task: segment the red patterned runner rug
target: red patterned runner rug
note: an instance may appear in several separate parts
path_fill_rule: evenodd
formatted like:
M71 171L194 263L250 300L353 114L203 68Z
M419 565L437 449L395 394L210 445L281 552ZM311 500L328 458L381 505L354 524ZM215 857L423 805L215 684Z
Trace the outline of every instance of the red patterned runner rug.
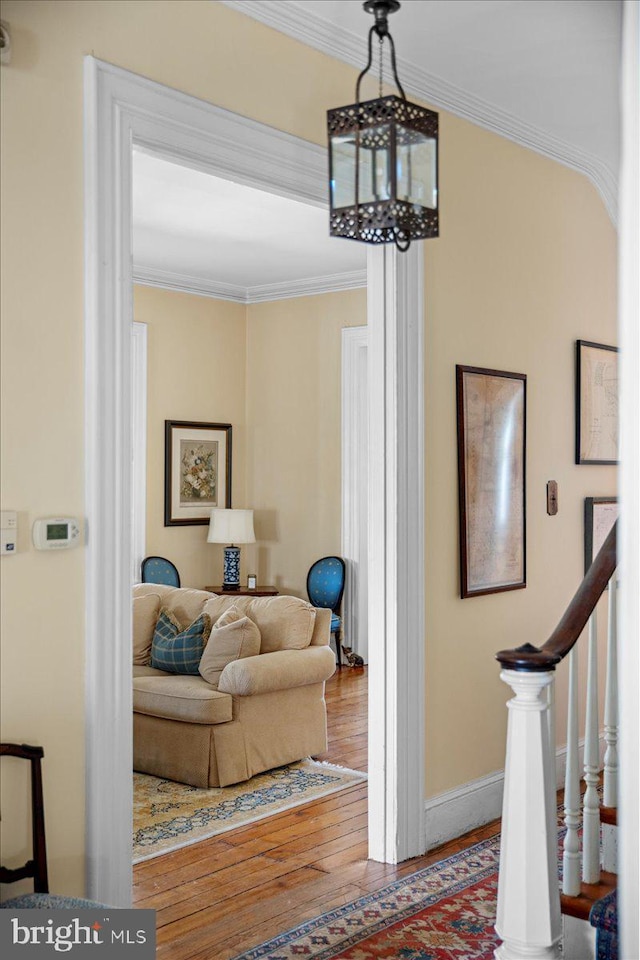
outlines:
M305 923L242 954L236 960L368 960L492 960L499 942L495 930L500 836L497 835L447 859L394 882L378 891Z

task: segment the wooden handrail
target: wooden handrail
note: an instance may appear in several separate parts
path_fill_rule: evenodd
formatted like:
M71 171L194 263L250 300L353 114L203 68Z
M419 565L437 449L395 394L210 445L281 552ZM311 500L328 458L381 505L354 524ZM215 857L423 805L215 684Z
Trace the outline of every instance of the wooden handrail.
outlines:
M538 648L529 643L515 649L499 651L495 657L505 669L528 672L551 671L570 651L581 634L616 568L617 563L616 552L616 521L597 556L556 628L543 646Z

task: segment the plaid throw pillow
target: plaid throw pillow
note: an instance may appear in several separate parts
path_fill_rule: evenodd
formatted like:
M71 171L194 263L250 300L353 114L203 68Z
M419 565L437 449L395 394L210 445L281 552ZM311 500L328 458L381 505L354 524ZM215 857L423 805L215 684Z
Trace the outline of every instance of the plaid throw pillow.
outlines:
M156 626L151 647L151 666L169 673L178 674L198 675L199 663L211 630L211 618L204 613L184 629L167 610L161 610Z

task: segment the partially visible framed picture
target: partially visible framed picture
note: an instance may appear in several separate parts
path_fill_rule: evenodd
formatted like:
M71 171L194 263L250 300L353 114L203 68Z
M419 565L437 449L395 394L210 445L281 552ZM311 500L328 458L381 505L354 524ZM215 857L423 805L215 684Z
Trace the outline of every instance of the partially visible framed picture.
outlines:
M456 369L459 485L461 598L523 588L526 586L525 459L526 439L526 375L458 365Z
M231 507L231 476L232 428L230 424L224 424L167 420L165 424L165 526L180 525L203 525L209 522L211 508L216 507Z
M575 464L616 464L618 460L618 348L581 340L576 341L576 443Z
M618 516L618 498L594 497L586 497L585 502L584 525L585 569L585 575L603 544Z

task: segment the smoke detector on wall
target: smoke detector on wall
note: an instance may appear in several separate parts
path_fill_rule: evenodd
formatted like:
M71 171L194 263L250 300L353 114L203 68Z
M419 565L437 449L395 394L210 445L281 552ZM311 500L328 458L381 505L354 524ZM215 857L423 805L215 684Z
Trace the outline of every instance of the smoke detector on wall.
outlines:
M5 21L0 20L0 63L7 64L11 62L11 40L9 28L9 24Z

